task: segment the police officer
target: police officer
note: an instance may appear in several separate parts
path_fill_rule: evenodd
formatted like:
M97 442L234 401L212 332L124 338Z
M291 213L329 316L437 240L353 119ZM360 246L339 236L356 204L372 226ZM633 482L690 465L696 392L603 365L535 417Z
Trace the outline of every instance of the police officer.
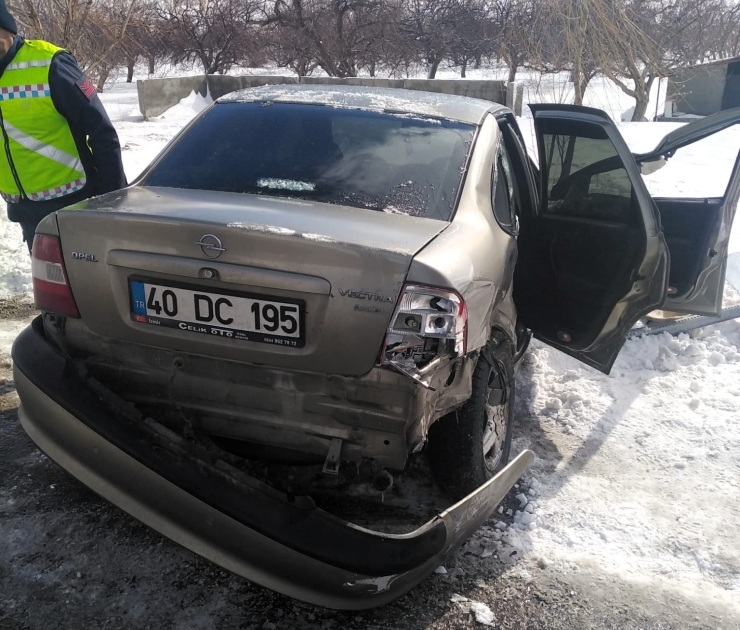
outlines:
M95 87L83 73L70 53L47 42L36 40L26 40L17 34L17 25L4 0L0 0L0 142L0 194L7 203L9 219L21 225L24 238L30 250L36 226L47 215L70 204L126 186L118 136L97 94Z

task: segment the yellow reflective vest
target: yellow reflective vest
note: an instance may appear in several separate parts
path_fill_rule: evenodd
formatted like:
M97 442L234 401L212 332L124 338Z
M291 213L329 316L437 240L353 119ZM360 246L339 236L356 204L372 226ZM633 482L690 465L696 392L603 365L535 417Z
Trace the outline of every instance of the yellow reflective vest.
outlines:
M60 198L82 189L86 182L86 175L72 133L66 120L56 109L51 97L49 76L52 59L62 49L44 41L26 40L0 78L0 119L3 147L0 151L0 194L7 202L17 202L23 199L42 201Z

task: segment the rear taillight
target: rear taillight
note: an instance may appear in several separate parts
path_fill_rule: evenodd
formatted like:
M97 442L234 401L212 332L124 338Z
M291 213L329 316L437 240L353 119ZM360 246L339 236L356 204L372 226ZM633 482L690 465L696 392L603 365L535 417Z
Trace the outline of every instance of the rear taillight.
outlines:
M32 251L32 268L35 302L38 309L64 316L79 318L79 313L70 288L67 275L62 256L60 238L53 236L37 234L34 239Z
M409 358L408 350L417 347L412 353L419 355L420 351L428 356L429 352L439 352L441 348L431 349L428 341L436 340L449 348L448 352L456 356L464 355L466 351L467 333L467 313L465 302L456 292L417 285L406 285L390 322L382 355L383 363L390 363L393 355L402 352ZM423 344L423 348L418 345Z

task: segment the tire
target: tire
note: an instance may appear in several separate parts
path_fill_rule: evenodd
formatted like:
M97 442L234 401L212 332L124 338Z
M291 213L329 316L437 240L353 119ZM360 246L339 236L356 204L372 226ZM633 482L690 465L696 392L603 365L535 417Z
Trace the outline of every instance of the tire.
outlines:
M509 459L512 435L515 387L513 357L506 342L498 339L492 339L480 356L472 377L472 393L467 402L457 411L442 418L431 427L429 433L428 453L433 475L444 491L457 501L478 488L506 466ZM493 426L489 426L489 400L500 404L492 405L491 419L497 420ZM484 436L489 445L493 442L493 446L488 452L484 452ZM497 435L490 436L489 430L494 430Z

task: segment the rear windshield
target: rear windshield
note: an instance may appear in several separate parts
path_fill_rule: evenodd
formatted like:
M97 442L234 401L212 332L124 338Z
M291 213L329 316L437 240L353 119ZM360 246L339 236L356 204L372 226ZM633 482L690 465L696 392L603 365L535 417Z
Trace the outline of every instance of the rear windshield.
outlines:
M221 103L211 109L180 138L146 177L144 185L151 186L222 191L281 197L294 197L379 211L446 220L451 218L475 129L473 125L409 115L334 108L320 105L268 103Z

